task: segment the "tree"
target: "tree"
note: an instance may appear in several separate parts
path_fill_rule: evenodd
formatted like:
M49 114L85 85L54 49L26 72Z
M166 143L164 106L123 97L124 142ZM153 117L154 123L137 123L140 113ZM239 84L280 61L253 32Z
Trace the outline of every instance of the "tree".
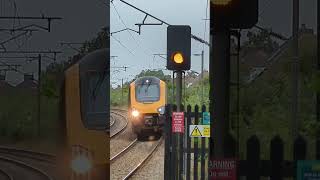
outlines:
M170 83L171 76L169 75L165 75L162 70L152 70L148 69L146 70L142 70L139 74L135 76L135 79L146 76L154 76L168 83L169 81Z
M249 41L245 42L245 45L251 48L255 48L263 50L268 53L272 53L273 52L279 48L279 44L271 38L270 33L269 35L268 31L260 31L256 33L252 32L253 31L248 31L247 36L248 40Z

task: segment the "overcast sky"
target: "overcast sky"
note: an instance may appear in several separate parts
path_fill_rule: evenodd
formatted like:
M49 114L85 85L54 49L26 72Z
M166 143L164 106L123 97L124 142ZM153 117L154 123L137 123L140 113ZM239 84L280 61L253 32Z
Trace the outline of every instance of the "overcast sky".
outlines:
M57 60L66 60L68 56L76 52L66 47L60 47L59 43L63 41L72 42L81 42L93 38L99 30L107 24L107 13L108 7L104 4L105 0L15 0L19 16L39 16L43 14L47 16L59 16L64 20L52 21L52 32L34 32L33 34L20 49L39 50L60 50L65 53L59 56ZM141 36L134 32L129 33L125 31L120 33L114 34L110 41L111 47L111 55L119 57L111 59L111 66L129 66L128 72L120 71L121 72L112 71L111 81L119 83L121 78L129 80L143 69L164 69L166 64L165 59L151 55L155 53L166 53L166 25L160 26L142 26ZM207 31L205 39L208 40L209 24L205 27L205 23L207 0L126 0L130 3L171 24L183 24L192 26L192 33L204 39L204 32ZM260 0L260 13L259 26L271 28L275 31L290 37L291 31L291 19L292 0ZM110 7L110 16L111 32L120 30L125 28L124 24L129 28L137 30L135 23L141 23L144 17L144 14L124 4L118 0L113 0L115 7L111 4ZM304 23L314 28L316 27L316 0L305 0L300 2L300 24ZM0 16L6 16L13 15L14 11L13 4L14 0L0 0ZM22 79L22 75L18 73L8 73L8 80L12 83L19 83ZM192 56L192 69L199 72L201 59L199 56ZM192 53L200 53L204 45L192 39ZM21 70L27 72L36 72L36 62L29 65L25 66ZM205 45L205 69L208 69L208 49ZM8 50L18 50L14 42L7 45ZM0 32L0 40L2 41L11 36ZM24 37L17 40L18 44L24 42L26 38ZM158 22L148 16L147 22ZM0 22L0 27L5 28L8 24ZM120 20L115 8L116 8L122 20ZM123 46L118 43L115 39L119 40Z
M111 38L111 55L118 56L111 60L111 66L117 67L122 66L129 66L126 72L113 70L111 77L112 83L119 84L122 78L126 80L130 80L143 69L165 69L166 60L151 54L158 53L166 53L166 25L162 26L143 26L141 35L134 32L125 31L120 33L114 34ZM132 4L141 9L171 24L181 24L190 25L192 29L192 33L208 41L209 25L205 27L205 23L207 0L164 0L160 1L154 0L127 0ZM258 24L260 26L273 29L273 31L280 33L286 36L291 36L292 0L260 0L259 9L260 16ZM125 28L138 29L134 24L143 22L144 14L126 5L118 0L114 0L114 7L111 3L110 19L111 17L111 33ZM314 28L316 27L316 0L300 1L300 24L304 23ZM191 69L200 72L201 64L201 60L199 56L192 56L192 64ZM192 40L192 53L200 53L203 47L201 43ZM205 69L208 69L208 49L205 45ZM149 22L158 22L148 17ZM207 14L209 18L209 10ZM206 31L206 36L203 35ZM169 71L164 72L169 73Z
M111 60L111 65L115 67L122 66L127 66L129 67L126 72L122 71L115 71L120 69L112 69L113 71L111 78L112 83L117 82L123 78L127 81L132 79L138 73L145 69L165 69L166 60L158 56L152 55L157 53L166 54L166 25L157 25L155 26L142 26L141 33L140 35L132 31L124 31L120 33L113 34L110 40L111 48L111 55L118 56ZM170 24L181 25L190 25L192 30L192 34L207 40L208 42L209 30L209 24L207 20L207 28L205 29L205 24L207 0L164 0L160 1L152 0L145 1L139 0L131 0L130 3L135 6ZM115 0L111 6L110 17L111 15L111 33L125 28L126 27L137 30L138 30L138 27L134 25L143 21L145 14L136 10L129 6L117 0ZM201 56L192 56L192 69L198 72L200 71L201 60ZM201 53L204 45L192 39L192 53ZM158 21L148 16L146 22L153 23L159 23ZM204 46L205 55L204 58L208 59L208 47ZM209 68L206 60L205 69ZM209 9L207 12L209 19ZM121 19L119 18L118 14L120 15ZM122 43L126 48L121 45ZM204 36L206 30L206 35ZM120 44L117 40L121 42Z
M61 20L52 21L52 30L50 33L45 31L35 32L29 37L27 42L25 36L16 40L18 44L25 44L19 48L22 50L56 50L64 52L58 56L58 61L66 60L68 56L76 53L77 52L65 46L61 47L59 43L62 42L84 42L85 40L89 40L95 37L100 30L107 25L107 11L108 7L105 5L103 0L26 0L15 0L18 14L20 16L41 16L42 13L46 16L55 16L64 18ZM0 0L1 11L0 16L14 16L14 0ZM23 80L23 75L19 73L10 72L12 73L8 73L8 81L13 84L17 84ZM22 71L37 74L37 63L35 62L23 66ZM31 24L46 25L46 21L29 21L25 24L22 20L20 23L23 25ZM18 50L17 45L13 42L6 45L8 50ZM8 22L0 21L0 28L7 28L12 27L12 23L10 21L10 26L8 27ZM4 33L0 33L0 40L2 41L11 36ZM44 69L46 64L50 63L50 59L46 59L43 63L43 67ZM13 63L20 63L21 61L9 60ZM19 24L16 20L15 26Z

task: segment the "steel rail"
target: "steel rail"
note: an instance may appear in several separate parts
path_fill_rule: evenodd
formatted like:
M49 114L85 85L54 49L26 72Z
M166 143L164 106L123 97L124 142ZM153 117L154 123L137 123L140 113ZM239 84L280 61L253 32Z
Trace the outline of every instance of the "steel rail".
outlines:
M163 140L162 136L161 138L158 142L153 148L147 156L147 157L142 160L136 167L135 165L135 168L124 177L123 180L126 180L132 177L142 166L146 164L147 161L151 158L155 151L163 141Z

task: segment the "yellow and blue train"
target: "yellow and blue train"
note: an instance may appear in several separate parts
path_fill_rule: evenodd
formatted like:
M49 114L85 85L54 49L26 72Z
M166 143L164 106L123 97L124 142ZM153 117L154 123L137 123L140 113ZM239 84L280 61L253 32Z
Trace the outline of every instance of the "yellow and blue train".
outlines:
M109 129L109 102L110 98L109 93L109 56L109 49L100 49L88 54L72 65L64 72L64 83L62 87L61 95L62 99L61 104L62 109L61 126L64 143L63 160L64 162L62 166L64 170L65 179L72 180L83 179L90 180L104 180L109 179L109 140L110 136Z
M161 134L164 121L165 106L167 102L167 88L165 82L156 77L150 76L141 77L132 82L129 87L128 103L129 107L129 118L132 124L133 131L137 134L138 139L143 139L149 135L157 135Z

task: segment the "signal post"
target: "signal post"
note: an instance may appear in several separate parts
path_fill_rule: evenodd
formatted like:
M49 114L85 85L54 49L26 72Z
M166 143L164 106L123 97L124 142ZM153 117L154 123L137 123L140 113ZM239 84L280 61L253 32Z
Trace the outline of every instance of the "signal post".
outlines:
M258 17L258 0L210 0L210 7L211 20L210 25L210 33L212 40L210 55L209 69L210 83L210 114L214 114L211 116L210 139L210 156L211 160L217 158L231 158L235 155L230 155L228 147L227 137L229 132L229 114L230 80L230 35L232 29L245 29L253 27L257 23ZM214 169L209 169L209 171L214 171ZM214 179L218 177L210 177Z
M190 70L191 66L191 27L182 25L170 25L167 29L167 69L172 70L177 73L176 80L176 98L177 112L183 112L181 107L182 103L182 79L183 71ZM187 136L184 129L179 132L180 134L176 133L174 134L172 146L178 147L178 152L182 153L177 153L178 157L176 158L179 163L175 162L172 168L175 169L173 172L179 172L177 175L176 173L170 177L167 178L174 179L182 179L183 175L184 163L185 158L183 150L186 145L182 144L183 140ZM184 119L182 123L186 124Z

